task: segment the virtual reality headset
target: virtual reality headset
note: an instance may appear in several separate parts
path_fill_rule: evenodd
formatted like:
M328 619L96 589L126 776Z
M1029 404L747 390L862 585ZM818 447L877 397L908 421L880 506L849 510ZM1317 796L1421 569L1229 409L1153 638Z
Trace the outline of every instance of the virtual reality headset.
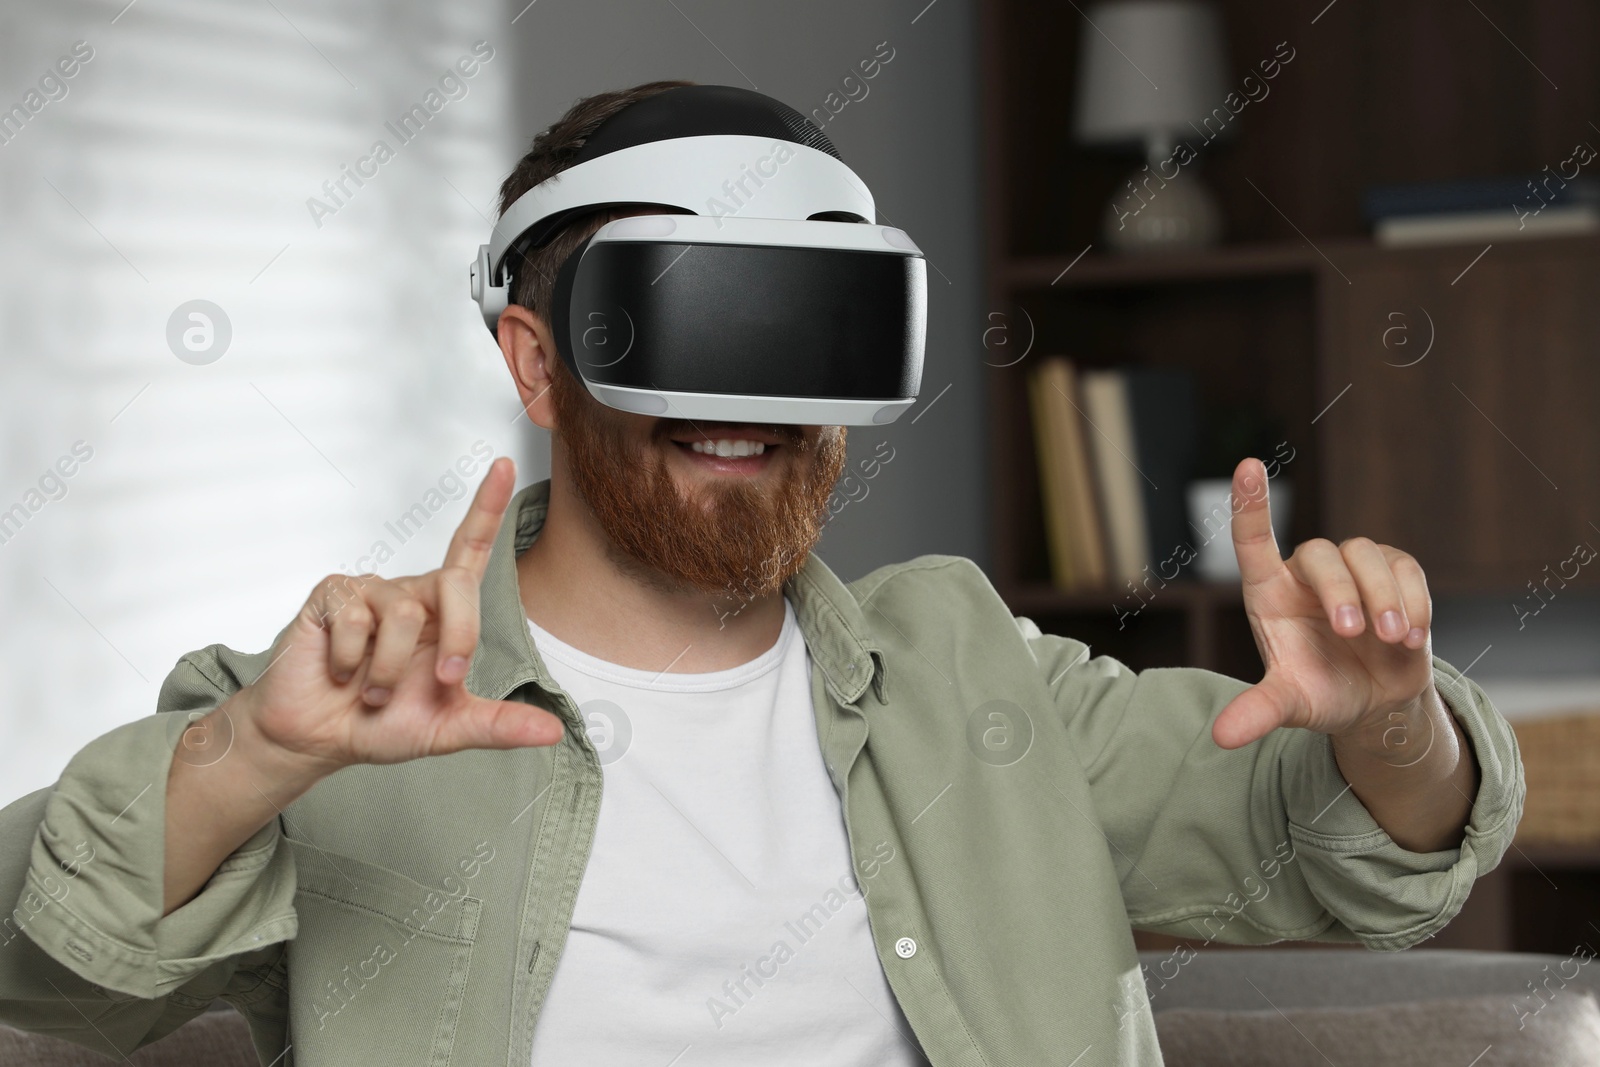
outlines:
M926 264L921 252L903 230L876 225L872 195L815 124L777 100L733 86L679 86L632 104L599 126L571 166L528 191L507 208L469 270L471 291L492 334L526 257L568 223L602 210L668 208L680 213L634 215L605 224L559 265L549 323L560 358L598 401L618 410L671 418L786 424L865 425L890 423L914 403L921 384L926 324Z

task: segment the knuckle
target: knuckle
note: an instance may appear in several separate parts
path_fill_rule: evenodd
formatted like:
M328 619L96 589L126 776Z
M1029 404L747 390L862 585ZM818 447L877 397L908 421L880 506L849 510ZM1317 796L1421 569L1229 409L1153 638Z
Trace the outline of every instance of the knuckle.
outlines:
M363 601L353 601L342 611L338 613L338 619L349 628L356 630L366 630L371 628L374 618L371 610Z
M331 575L319 580L313 587L307 599L307 603L316 604L324 614L334 611L342 599L339 589L338 580L339 576Z
M312 597L319 602L325 617L333 617L346 614L351 607L361 604L363 600L360 591L360 583L350 575L331 575L321 581Z
M439 580L447 590L469 592L476 588L477 582L474 573L469 569L458 564L451 564L440 568L438 572Z
M401 677L400 672L391 668L380 670L376 668L369 670L362 689L386 689L392 691L397 688Z
M461 625L441 635L440 644L448 653L472 657L475 653L478 641L478 635L475 627L469 628Z
M473 532L463 531L461 537L462 546L474 552L488 552L492 550L494 538L490 536L486 536Z
M397 621L410 625L420 625L426 621L428 613L424 605L414 597L407 597L396 602L389 610L388 614Z
M1334 565L1326 565L1316 571L1312 582L1320 596L1348 597L1355 590L1355 584L1347 568Z
M368 674L369 684L392 688L402 675L403 666L397 655L387 652L374 658Z
M318 597L313 594L302 605L297 616L314 626L323 626L326 622L329 613Z
M389 617L408 630L421 630L427 623L427 609L415 600L402 600L390 610Z
M319 581L317 588L326 595L334 596L345 595L353 595L355 589L359 587L359 579L354 576L341 573L330 573Z

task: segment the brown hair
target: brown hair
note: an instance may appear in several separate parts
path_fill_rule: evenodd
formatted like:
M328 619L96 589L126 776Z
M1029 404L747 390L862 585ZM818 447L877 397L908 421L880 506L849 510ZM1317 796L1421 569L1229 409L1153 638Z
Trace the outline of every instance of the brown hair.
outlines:
M532 145L501 185L499 211L501 216L519 197L540 183L566 169L601 124L631 104L673 88L697 84L689 81L670 80L645 83L628 89L605 92L578 100L564 115L533 139ZM573 217L552 239L517 262L508 261L508 271L514 276L510 302L527 308L549 323L555 276L564 260L601 226L619 215L616 211L603 210Z

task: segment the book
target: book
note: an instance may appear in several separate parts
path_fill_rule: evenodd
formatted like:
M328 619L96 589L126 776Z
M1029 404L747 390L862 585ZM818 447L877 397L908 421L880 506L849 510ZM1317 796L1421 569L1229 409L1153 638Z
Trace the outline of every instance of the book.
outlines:
M1150 562L1144 498L1126 376L1120 369L1085 371L1082 376L1083 411L1090 425L1088 437L1108 543L1109 580L1119 587L1129 581L1138 584Z
M1515 217L1518 207L1530 212L1545 206L1584 204L1600 206L1600 179L1584 176L1564 178L1546 168L1546 173L1386 185L1369 188L1362 198L1365 218L1373 225L1385 218L1500 210Z
M1079 370L1074 360L1058 356L1057 382L1052 384L1050 399L1060 411L1068 498L1071 504L1071 544L1080 587L1100 587L1108 584L1109 576L1103 521L1099 504L1100 493L1091 468L1087 437L1089 430L1083 414Z
M1134 454L1142 474L1139 483L1143 497L1150 565L1161 579L1171 579L1181 568L1181 559L1174 559L1180 548L1194 540L1188 522L1186 488L1193 472L1199 439L1196 375L1184 368L1130 366L1123 368L1135 443Z
M1056 407L1046 400L1051 387L1045 381L1044 363L1040 362L1029 369L1027 388L1039 479L1041 508L1053 585L1063 589L1073 588L1076 578L1070 546L1070 506L1066 491Z
M1390 247L1486 241L1600 232L1600 206L1585 204L1569 204L1564 206L1548 206L1522 216L1502 206L1493 210L1391 217L1380 220L1374 225L1374 238L1378 244Z
M1105 586L1109 581L1105 534L1098 501L1099 491L1092 472L1076 364L1068 357L1054 356L1041 359L1030 373L1030 401L1034 409L1040 471L1052 565L1052 580L1059 588L1070 589Z

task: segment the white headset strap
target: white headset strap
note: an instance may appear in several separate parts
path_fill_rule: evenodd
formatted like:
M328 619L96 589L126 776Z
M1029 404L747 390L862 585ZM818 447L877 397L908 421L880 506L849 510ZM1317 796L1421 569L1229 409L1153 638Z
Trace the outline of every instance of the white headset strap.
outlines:
M778 219L733 217L725 219L691 215L649 214L618 219L597 228L588 245L592 248L614 242L659 242L671 244L724 244L890 253L922 257L923 253L907 234L897 228L855 223L804 221Z
M700 215L803 220L819 212L847 211L875 224L874 200L866 185L844 162L818 149L774 138L725 134L674 138L623 148L569 168L520 196L495 225L485 252L494 283L503 284L502 261L514 241L535 224L559 212L605 203L652 203L678 207Z

